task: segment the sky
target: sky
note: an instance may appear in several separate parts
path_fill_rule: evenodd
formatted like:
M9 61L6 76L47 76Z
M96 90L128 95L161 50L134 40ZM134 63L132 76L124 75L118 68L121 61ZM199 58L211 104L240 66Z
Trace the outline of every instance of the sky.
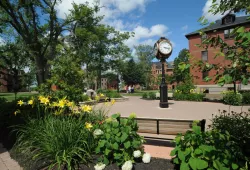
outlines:
M110 25L121 31L127 31L134 32L135 36L126 41L125 44L131 48L133 54L136 58L133 47L140 44L154 45L155 42L161 37L166 37L173 43L173 52L168 61L173 61L175 57L177 57L181 49L186 48L188 49L188 41L185 36L185 34L192 32L202 27L197 21L201 16L205 16L210 21L214 21L222 17L221 15L214 16L208 13L209 8L212 0L163 0L73 0L62 0L62 3L57 6L58 16L65 19L65 14L67 14L72 7L71 3L74 2L77 4L88 2L90 5L94 3L99 3L102 7L98 15L104 15L103 23Z

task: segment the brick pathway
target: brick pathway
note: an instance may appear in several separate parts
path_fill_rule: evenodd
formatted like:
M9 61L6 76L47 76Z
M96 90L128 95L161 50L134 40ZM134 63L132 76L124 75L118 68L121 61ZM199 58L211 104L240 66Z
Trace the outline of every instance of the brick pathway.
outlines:
M17 162L11 158L9 152L4 148L3 147L3 146L0 142L0 170L23 170Z

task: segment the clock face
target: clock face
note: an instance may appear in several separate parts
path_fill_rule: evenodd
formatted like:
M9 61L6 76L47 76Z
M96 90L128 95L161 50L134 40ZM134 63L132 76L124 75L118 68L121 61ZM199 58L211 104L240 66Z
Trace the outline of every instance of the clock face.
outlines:
M153 51L155 56L157 56L158 50L158 44L155 44L154 47L154 51Z
M159 49L162 54L170 54L172 51L172 47L170 43L166 41L162 41L161 43L160 41L159 48Z

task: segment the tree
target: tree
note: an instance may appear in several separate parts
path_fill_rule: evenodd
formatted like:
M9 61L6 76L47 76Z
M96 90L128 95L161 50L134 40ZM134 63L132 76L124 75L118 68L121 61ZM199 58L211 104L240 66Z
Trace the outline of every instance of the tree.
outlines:
M188 78L187 77L190 73L189 68L189 64L188 66L189 61L188 50L186 49L182 49L179 53L178 57L175 58L174 63L173 78L172 76L173 80L173 81L177 82L178 85L181 82L186 82L184 81ZM184 67L183 66L187 67L187 69L181 70L180 67Z
M104 25L100 23L102 17L95 17L95 13L100 9L96 8L88 8L82 5L74 5L70 18L76 21L73 27L73 33L71 38L72 46L76 51L77 54L81 56L83 65L86 65L87 77L89 72L96 72L97 80L97 88L100 88L102 71L105 71L109 69L113 69L117 72L120 72L119 68L122 66L120 61L122 61L128 54L129 48L122 43L129 38L130 34L127 32L122 33L116 30L112 27ZM81 13L85 13L84 17Z
M29 61L27 57L27 53L23 48L20 42L16 41L14 42L8 42L0 47L0 73L5 76L3 76L3 78L7 83L7 87L8 91L12 91L16 94L23 86L24 88L24 68L28 66Z
M209 71L213 69L216 70L216 74L214 76L217 83L222 86L227 83L234 83L234 91L236 94L236 83L239 82L246 85L250 77L249 68L250 70L250 31L246 31L244 27L236 27L232 33L234 36L234 45L229 45L219 36L209 36L204 40L202 42L199 46L205 49L209 47L220 48L219 52L214 57L225 57L225 59L230 61L230 64L225 66L219 64L213 64L205 63L201 61L198 62L197 65L201 70L205 71ZM238 1L235 0L231 1L227 1L221 0L219 4L214 0L210 9L210 13L215 14L222 14L226 12L231 11L236 12L243 11L248 15L250 11L250 2L246 0ZM207 24L207 20L202 16L200 20L203 24ZM205 80L209 81L213 78L207 77L206 76ZM205 34L204 32L200 32L200 34Z
M138 56L139 63L141 66L142 72L144 79L147 90L148 89L151 82L151 78L152 76L151 71L152 61L155 56L153 54L153 47L149 45L137 45L139 46L135 46L136 54L137 58Z
M140 85L144 84L142 70L140 67L140 65L136 63L135 62L133 59L130 59L126 64L124 71L122 73L122 77L126 84L129 85L133 85L140 84Z
M56 13L55 7L57 0L52 1L44 0L33 1L29 0L25 1L20 1L2 0L0 3L0 25L4 25L6 29L13 29L20 37L28 50L31 54L30 59L35 63L36 69L37 80L39 85L44 82L48 78L49 72L49 67L48 60L54 59L55 53L55 47L57 43L59 35L60 35L68 21L61 20L57 18Z
M49 79L47 79L47 82L43 84L43 85L40 90L44 93L51 95L55 95L60 98L67 97L67 99L75 101L81 101L82 93L85 86L86 88L84 72L81 65L80 59L75 55L69 52L67 52L57 57L50 63L52 67L51 71L51 75ZM51 89L52 85L56 85L58 89L54 94L53 89Z

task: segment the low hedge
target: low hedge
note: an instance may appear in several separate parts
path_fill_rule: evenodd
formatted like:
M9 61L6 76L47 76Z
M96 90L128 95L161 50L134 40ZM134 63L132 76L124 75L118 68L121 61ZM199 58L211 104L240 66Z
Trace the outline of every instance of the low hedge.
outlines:
M242 103L245 104L250 104L250 92L249 91L247 92L242 93Z
M223 97L223 103L229 105L238 106L242 105L242 98L243 100L242 96L243 98L242 94L238 93L239 92L235 93L232 91L226 91L228 92L224 92Z
M183 94L185 93L174 93L173 95L173 99L179 101L203 101L203 99L205 96L205 94L193 93Z

